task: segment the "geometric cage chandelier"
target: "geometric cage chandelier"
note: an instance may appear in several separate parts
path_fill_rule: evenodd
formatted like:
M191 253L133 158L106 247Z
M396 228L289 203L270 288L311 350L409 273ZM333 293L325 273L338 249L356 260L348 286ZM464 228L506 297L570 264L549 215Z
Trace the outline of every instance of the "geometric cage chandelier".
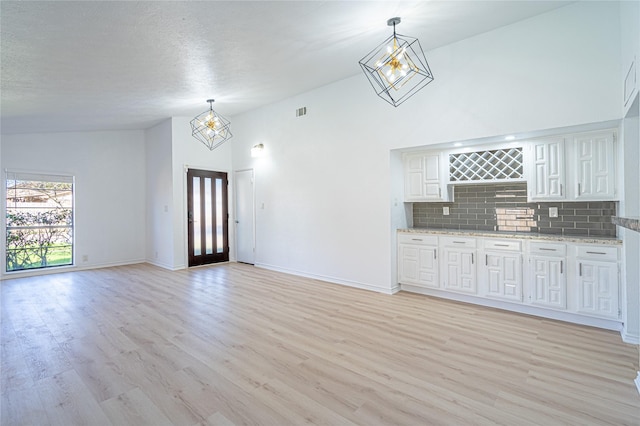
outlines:
M212 109L212 104L214 99L207 100L210 106L209 110L202 113L197 116L190 122L192 130L192 136L199 140L211 150L217 147L233 136L229 130L230 122Z
M396 34L396 25L401 22L400 16L388 19L387 24L393 27L393 34L358 62L378 96L396 107L408 99L428 84L434 79L423 51L417 38Z

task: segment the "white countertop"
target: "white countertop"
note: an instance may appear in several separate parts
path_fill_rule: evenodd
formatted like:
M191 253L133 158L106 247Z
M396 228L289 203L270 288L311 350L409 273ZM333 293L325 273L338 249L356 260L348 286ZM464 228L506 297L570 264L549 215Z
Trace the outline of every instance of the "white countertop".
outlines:
M515 232L482 231L472 230L453 230L443 229L421 228L408 228L406 229L398 229L397 232L410 233L419 233L439 235L469 236L480 237L518 239L534 240L555 241L569 242L589 244L616 245L622 245L622 240L612 237L567 236L550 234Z

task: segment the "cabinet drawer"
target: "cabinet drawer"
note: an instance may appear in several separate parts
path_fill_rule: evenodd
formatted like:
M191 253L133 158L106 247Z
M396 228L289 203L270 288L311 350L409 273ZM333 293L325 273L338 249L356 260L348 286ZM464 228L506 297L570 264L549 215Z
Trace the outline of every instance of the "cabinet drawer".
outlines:
M498 250L517 251L521 251L521 242L512 240L490 240L486 239L488 240L484 240L484 248L488 250Z
M583 259L597 260L608 261L618 261L618 252L617 247L595 246L577 246L577 257Z
M409 234L398 234L398 243L406 244L429 245L438 245L438 237L433 235L428 235L417 233L411 233Z
M529 252L532 254L537 254L551 256L566 256L566 245L564 244L553 243L541 242L531 242Z
M442 245L449 247L453 247L462 248L464 247L469 248L476 248L477 243L475 238L455 237L441 237L440 241L441 241Z

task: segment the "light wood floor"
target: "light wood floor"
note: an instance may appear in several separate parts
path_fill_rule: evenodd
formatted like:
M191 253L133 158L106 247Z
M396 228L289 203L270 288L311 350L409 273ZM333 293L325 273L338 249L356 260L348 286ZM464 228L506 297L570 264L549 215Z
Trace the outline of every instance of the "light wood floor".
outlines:
M145 264L2 281L2 425L154 425L327 424L332 425L539 424L640 424L640 397L634 385L638 362L637 347L622 343L618 333L406 293L390 296L267 271L239 263L172 272Z

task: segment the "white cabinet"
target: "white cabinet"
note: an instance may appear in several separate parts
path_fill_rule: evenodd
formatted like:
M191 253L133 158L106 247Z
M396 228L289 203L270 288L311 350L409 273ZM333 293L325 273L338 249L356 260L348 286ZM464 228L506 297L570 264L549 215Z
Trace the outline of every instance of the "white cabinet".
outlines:
M528 201L617 201L615 158L616 153L615 130L600 131L533 140L525 143L525 161Z
M577 135L572 138L575 160L575 200L614 200L616 195L615 184L614 133L610 131L606 132L594 132Z
M404 154L405 201L409 202L414 201L451 201L450 192L447 187L447 179L443 172L447 169L443 165L443 156L439 153L433 153L417 152Z
M576 264L577 298L577 311L586 314L608 318L620 318L619 308L618 261L617 248L604 246L578 246Z
M493 298L521 302L522 300L523 275L521 245L521 241L495 240L484 240L484 263L481 267L481 275L484 295Z
M566 299L567 292L566 281L567 260L566 257L566 245L553 243L541 242L531 242L529 247L528 266L528 270L527 274L529 281L529 302L534 305L548 308L561 309L565 310L567 306Z
M563 139L542 139L531 142L527 147L525 152L528 157L526 163L528 170L527 176L528 182L528 199L531 201L543 201L564 200L565 196L565 172L564 143Z
M482 236L458 236L417 232L398 234L398 282L412 291L531 314L597 326L601 326L603 320L620 323L619 246L613 245L535 239Z
M407 154L404 158L405 197L405 201L409 201L423 199L425 196L425 190L424 186L425 176L424 155L420 154Z
M443 237L439 239L442 256L440 264L441 277L444 290L472 294L477 294L476 251L476 238L465 238Z
M398 236L399 282L423 287L438 288L439 286L437 256L437 237L418 234L401 234Z

